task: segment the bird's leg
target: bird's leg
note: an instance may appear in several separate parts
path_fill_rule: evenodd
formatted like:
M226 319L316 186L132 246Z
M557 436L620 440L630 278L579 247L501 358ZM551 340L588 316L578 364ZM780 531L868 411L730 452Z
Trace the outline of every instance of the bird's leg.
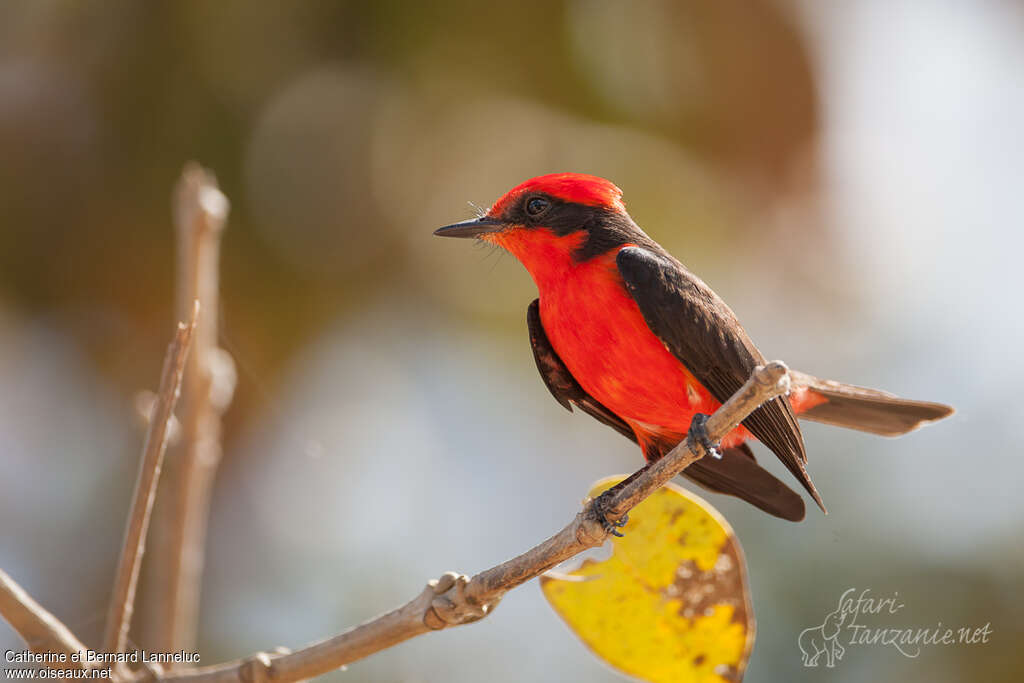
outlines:
M708 414L697 413L692 417L688 438L694 443L698 443L704 447L708 455L716 459L721 459L722 455L719 449L721 443L712 443L707 434L706 423L709 418Z
M644 473L650 467L651 463L647 463L639 470L635 472L627 478L603 492L593 502L593 508L595 516L607 533L619 537L625 536L618 529L626 525L629 518L627 514L617 521L613 522L607 519L606 512L611 500L621 489Z

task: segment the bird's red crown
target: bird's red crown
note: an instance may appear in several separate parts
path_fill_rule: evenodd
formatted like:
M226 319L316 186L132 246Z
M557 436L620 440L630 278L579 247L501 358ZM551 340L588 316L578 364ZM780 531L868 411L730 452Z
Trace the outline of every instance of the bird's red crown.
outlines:
M491 208L487 215L496 216L501 215L508 206L518 200L522 195L532 192L542 192L563 201L601 207L624 212L625 208L621 198L622 194L621 190L611 182L603 178L587 174L571 173L556 173L536 177L522 183L511 190L498 200Z

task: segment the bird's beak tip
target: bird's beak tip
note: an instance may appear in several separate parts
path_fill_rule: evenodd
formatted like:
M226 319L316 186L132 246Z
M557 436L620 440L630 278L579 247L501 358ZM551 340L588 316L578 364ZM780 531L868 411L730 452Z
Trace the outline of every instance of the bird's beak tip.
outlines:
M504 225L501 221L484 216L480 218L450 225L439 228L433 232L434 235L445 237L458 237L462 238L475 237L487 233L494 232L501 229Z

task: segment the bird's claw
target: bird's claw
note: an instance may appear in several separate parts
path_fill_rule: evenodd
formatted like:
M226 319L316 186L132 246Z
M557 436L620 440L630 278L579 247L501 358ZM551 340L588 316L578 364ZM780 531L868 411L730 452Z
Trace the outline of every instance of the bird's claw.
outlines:
M592 503L594 513L598 521L606 532L617 537L622 537L625 535L618 530L626 525L629 519L628 514L624 515L616 521L612 521L607 518L607 510L611 497L612 490L608 490L601 494Z
M706 423L709 418L708 414L697 413L692 417L689 433L689 437L693 443L698 443L705 448L707 455L717 459L721 459L720 443L713 443L708 436L706 427Z

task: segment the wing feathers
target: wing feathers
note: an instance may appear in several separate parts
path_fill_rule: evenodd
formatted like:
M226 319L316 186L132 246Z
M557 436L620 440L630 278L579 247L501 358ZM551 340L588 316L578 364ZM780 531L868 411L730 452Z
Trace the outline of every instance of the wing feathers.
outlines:
M617 254L617 265L627 289L637 303L650 329L718 401L723 402L742 386L754 368L765 361L732 312L711 289L667 253L657 253L638 247L625 247ZM806 460L801 431L788 400L778 398L766 404L750 415L743 423L752 434L772 450L801 483L824 511L823 503L806 470Z
M801 497L757 464L748 446L745 444L737 448L725 449L722 460L706 459L694 463L683 472L685 476L710 490L739 497L768 513L792 521L800 521L804 515L804 505ZM636 436L628 424L582 389L551 345L540 319L538 300L534 300L528 308L527 319L531 344L538 369L548 389L559 403L571 411L573 405L635 442ZM676 444L650 444L654 452L648 453L648 459L657 459Z

